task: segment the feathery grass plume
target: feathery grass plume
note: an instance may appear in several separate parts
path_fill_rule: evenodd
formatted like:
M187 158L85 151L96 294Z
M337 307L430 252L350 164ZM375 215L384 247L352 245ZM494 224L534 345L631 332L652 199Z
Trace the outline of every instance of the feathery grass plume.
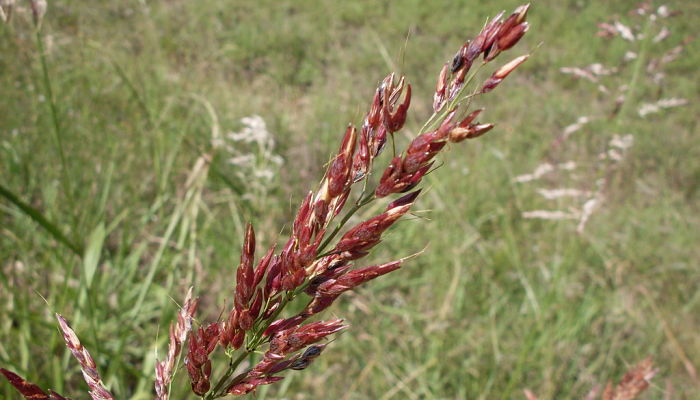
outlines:
M258 115L251 115L240 120L243 126L241 130L229 132L219 138L212 139L212 147L217 149L216 157L225 160L225 164L220 166L227 182L227 186L247 201L256 204L260 204L260 198L268 195L275 187L277 183L275 178L284 162L276 147L275 135L269 129L264 119Z
M163 361L157 361L155 368L155 382L156 400L168 400L170 387L175 370L175 365L181 352L182 347L187 338L192 326L193 315L198 305L198 299L192 300L192 288L190 287L186 296L184 303L177 316L177 320L175 324L171 324L169 331L169 344L167 356Z
M451 62L442 67L434 96L434 113L403 152L397 154L393 135L404 127L412 96L411 84L392 73L385 77L377 88L359 131L351 124L347 126L337 153L333 156L317 190L308 193L299 207L293 222L291 237L276 255L273 245L254 267L255 237L252 225L247 226L235 286L233 307L224 321L211 324L190 339L190 352L186 361L195 393L209 400L231 394L251 393L257 386L273 383L282 379L278 372L290 369L304 369L326 346L317 344L302 352L302 347L311 344L299 337L300 332L314 331L314 342L345 328L337 322L327 331L317 322L303 324L306 320L328 308L342 293L399 268L405 259L367 267L356 267L355 263L381 242L383 234L410 210L420 193L416 188L433 165L434 159L449 141L455 143L482 135L493 128L493 124L484 124L474 121L483 110L467 111L470 100L492 90L529 56L521 56L497 69L483 85L468 93L467 88L481 68L517 43L529 27L525 21L529 5L518 7L505 21L502 13L490 20L475 39L464 44ZM352 216L370 203L400 192L405 195L389 203L384 212L357 224L336 239ZM218 328L218 342L231 359L226 371L218 380L212 379L209 355L216 347L212 337ZM390 133L394 154L375 187L371 189L375 161L384 149ZM269 348L259 365L234 375L240 363L266 344ZM299 295L311 296L305 307L286 318L278 318ZM351 203L349 199L353 186L362 183L360 197ZM295 345L280 351L280 339L288 335ZM481 55L484 59L470 75L470 69ZM333 229L329 228L337 217L341 217Z
M101 377L96 368L96 363L85 347L84 348L75 333L64 318L59 314L55 314L61 330L63 334L66 345L80 365L83 376L90 389L89 394L93 400L114 400L113 396L104 386Z
M466 89L482 67L516 44L529 28L525 20L529 5L518 7L505 21L502 13L490 20L475 39L464 44L451 62L442 67L434 96L434 112L405 150L397 155L393 134L402 129L411 103L412 91L405 78L390 74L380 82L359 131L351 124L347 126L337 153L332 158L317 191L307 193L293 221L291 237L276 255L273 245L254 268L255 237L252 225L247 226L235 286L233 307L225 320L200 329L190 340L190 351L186 361L194 392L208 400L231 394L239 395L253 392L257 386L273 383L284 378L276 374L282 371L304 369L326 346L316 342L345 328L339 320L304 324L305 320L328 308L342 293L399 268L405 259L357 269L354 264L380 242L385 231L407 213L420 194L420 190L413 191L433 165L434 159L447 144L477 137L492 129L493 125L474 122L483 110L467 112L469 100L492 90L509 74L526 60L527 56L519 57L496 70L485 84L469 93ZM396 193L406 193L388 204L384 212L357 224L335 240L352 216L370 203ZM209 355L217 347L213 337L218 331L218 342L230 358L228 369L217 379L212 379ZM390 133L394 155L374 188L370 188L375 161L385 148ZM266 344L269 348L256 366L235 374L241 362ZM294 298L301 295L311 296L305 307L286 318L278 318ZM351 203L349 199L353 186L359 183L363 185L358 199ZM484 59L473 73L468 72L482 54ZM344 212L343 216L331 230L330 225Z

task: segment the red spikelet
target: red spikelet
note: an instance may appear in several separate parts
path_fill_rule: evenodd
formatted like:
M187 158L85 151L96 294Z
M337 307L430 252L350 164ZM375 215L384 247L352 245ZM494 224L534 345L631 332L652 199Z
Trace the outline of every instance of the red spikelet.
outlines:
M517 57L497 70L493 73L491 77L487 79L482 88L481 92L484 93L490 92L492 90L516 68L528 59L529 55L525 55Z
M364 283L400 268L402 261L399 260L379 265L376 265L350 271L334 280L330 280L320 285L317 291L320 295L337 296L346 291L354 288Z
M255 249L255 235L252 225L248 223L247 227L239 265L237 271L236 289L234 302L236 315L235 318L230 316L229 320L236 319L240 330L247 331L252 327L254 319L249 310L249 303L254 293L256 283L255 280L255 271L253 268ZM236 329L232 326L226 326L227 330Z
M347 190L352 183L351 175L352 159L355 149L357 135L357 131L354 126L349 125L346 130L341 146L338 153L327 170L328 188L329 196L333 198L337 197Z
M390 204L387 208L385 212L379 215L359 224L352 228L341 238L334 251L339 253L346 252L353 253L364 252L380 242L382 233L392 225L397 220L407 212L420 192L418 191L402 197L399 201Z
M38 386L26 380L13 372L0 367L0 371L12 386L20 392L25 399L32 400L50 400L50 397Z
M280 381L285 378L276 376L264 376L256 377L253 376L245 378L242 382L236 384L229 388L228 393L234 395L244 395L250 393L255 390L258 386L271 384Z
M255 237L252 225L248 223L246 230L245 237L240 259L240 263L237 269L237 274L235 300L235 305L239 312L246 308L248 302L253 294L254 272L253 267L253 263L255 248Z
M433 158L442 150L445 145L450 132L454 126L452 122L455 113L453 110L445 119L438 129L424 133L415 138L409 145L405 155L401 158L396 156L385 170L375 191L376 197L384 197L390 194L408 191L417 185L430 168Z
M347 328L339 318L327 321L320 321L314 322L298 327L285 330L278 332L271 338L268 353L281 356L295 352L309 345L319 341L327 336Z
M434 112L440 111L443 107L445 103L446 93L447 86L449 81L449 64L445 63L439 75L438 80L436 85L436 89L434 94L433 107ZM459 56L460 61L462 56Z
M326 309L343 293L371 280L400 268L403 260L399 260L383 264L372 266L350 271L335 278L330 278L319 284L314 291L314 297L301 314L305 319Z
M495 40L491 46L484 50L484 57L485 61L491 61L502 52L511 48L522 38L529 28L528 24L525 20L527 16L527 12L529 8L529 3L518 7L514 11L499 27Z
M211 362L209 356L216 346L219 339L219 324L213 323L206 328L200 327L196 333L192 335L189 341L188 351L185 363L190 379L193 392L201 397L208 392L210 388Z

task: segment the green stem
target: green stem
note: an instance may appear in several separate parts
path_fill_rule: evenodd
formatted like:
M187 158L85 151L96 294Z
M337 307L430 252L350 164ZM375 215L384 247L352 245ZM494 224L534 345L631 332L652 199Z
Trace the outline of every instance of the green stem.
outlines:
M74 204L71 200L72 196L72 191L68 179L67 163L62 140L62 131L57 106L55 102L51 81L48 69L48 64L45 50L42 38L41 39L40 29L36 29L36 39L39 52L40 60L42 71L42 77L48 103L50 110L54 135L62 167L61 175L63 188L69 200L69 204Z
M242 361L249 355L255 352L264 341L263 335L272 322L274 322L287 304L292 300L308 286L307 282L292 292L289 292L284 295L280 304L273 314L267 319L267 323L259 327L253 335L247 347L243 348L237 359L232 359L227 370L221 378L217 382L213 390L204 399L211 400L225 396L227 394L221 392L222 388L231 377Z
M247 357L250 352L248 351L242 351L240 355L236 359L232 359L226 372L222 377L217 383L212 391L204 399L213 399L223 397L224 394L220 393L222 387L226 382L233 374L237 368L240 363Z

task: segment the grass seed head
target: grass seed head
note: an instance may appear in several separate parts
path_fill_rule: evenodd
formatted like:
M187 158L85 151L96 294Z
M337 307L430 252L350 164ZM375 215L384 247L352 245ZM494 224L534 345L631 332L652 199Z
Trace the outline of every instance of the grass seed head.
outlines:
M80 365L83 376L90 389L89 393L93 400L114 400L112 394L105 388L101 377L96 368L96 363L86 348L83 347L77 336L68 323L60 314L55 314L61 330L63 334L66 345Z

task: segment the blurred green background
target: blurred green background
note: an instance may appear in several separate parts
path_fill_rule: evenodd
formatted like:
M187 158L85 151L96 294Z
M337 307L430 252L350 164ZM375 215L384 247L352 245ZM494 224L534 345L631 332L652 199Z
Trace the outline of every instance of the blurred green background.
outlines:
M64 314L95 358L106 383L118 398L151 399L154 356L165 352L169 325L189 284L202 296L199 319L216 319L227 299L230 305L244 223L253 220L262 247L285 240L293 213L306 192L316 185L348 122L360 123L378 82L390 71L404 72L414 88L412 111L400 143L408 142L430 114L436 75L465 39L476 35L488 16L519 5L513 1L183 1L68 1L50 2L40 33L36 34L25 2L19 2L10 24L0 24L0 365L67 396L85 399L87 390L76 364L65 349L52 313ZM451 146L441 157L442 167L424 181L427 190L410 217L396 225L367 262L393 259L428 248L402 268L339 300L325 315L345 318L351 325L307 371L289 373L283 382L258 391L258 399L520 399L527 387L543 399L581 398L596 385L618 379L630 366L651 354L659 370L645 399L692 399L700 392L700 267L698 192L700 178L698 114L700 47L693 38L700 23L700 3L692 0L652 4L683 13L658 19L630 14L637 1L534 1L530 11L531 30L515 49L495 60L497 66L518 54L533 52L532 58L478 104L488 107L481 120L498 125L481 139ZM618 21L644 36L631 40L596 37L597 23ZM587 81L559 72L562 67L585 67L595 63L615 70ZM685 99L690 103L640 117L641 106L668 98ZM547 163L561 166L533 181L518 184L515 178ZM581 212L589 199L599 199L583 231L577 233ZM543 190L578 189L584 196L545 199ZM533 210L560 211L566 220L525 218ZM190 398L184 373L178 375L174 399ZM41 217L66 236L61 242L36 220ZM1 383L0 398L20 398L7 383ZM583 116L591 121L567 136L566 128ZM632 136L631 148L610 143L615 137ZM242 138L255 130L257 141ZM656 41L665 26L670 35Z

